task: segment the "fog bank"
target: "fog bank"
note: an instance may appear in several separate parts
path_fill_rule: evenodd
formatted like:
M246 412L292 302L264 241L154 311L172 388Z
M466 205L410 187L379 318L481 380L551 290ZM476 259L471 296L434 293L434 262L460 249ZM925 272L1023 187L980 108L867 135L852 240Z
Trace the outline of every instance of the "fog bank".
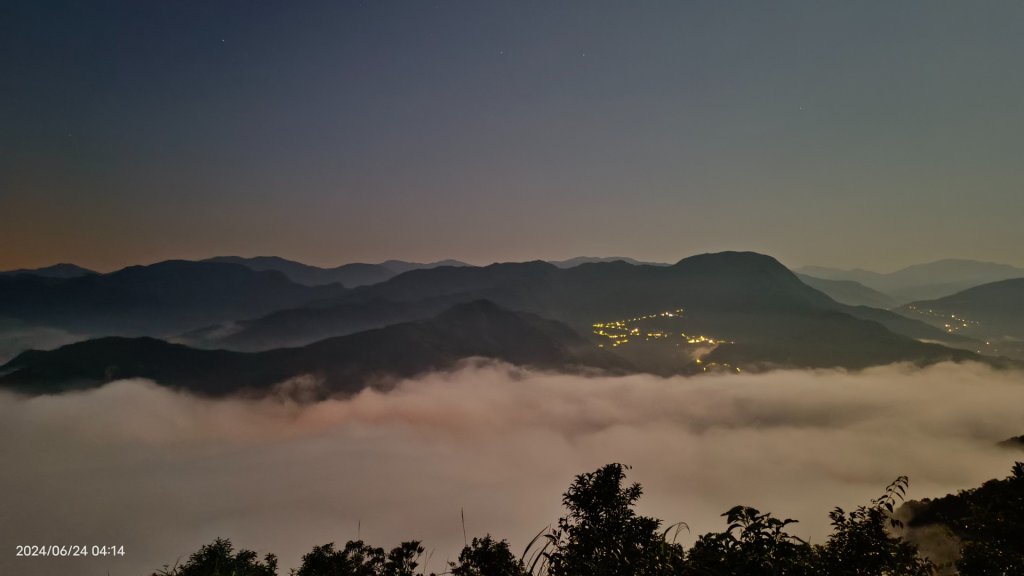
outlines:
M121 381L90 392L33 398L0 394L0 453L3 457L0 573L41 574L71 566L81 573L147 574L221 535L239 546L280 555L283 574L316 544L361 537L374 545L391 546L403 539L421 539L434 554L427 568L440 571L445 560L456 557L463 541L459 509L464 509L468 536L490 533L511 540L515 551L561 514L560 496L575 475L615 461L632 465L631 479L644 484L640 511L670 522L686 521L695 535L725 527L718 515L737 503L801 520L793 531L818 542L828 531L827 513L833 506L853 507L875 496L898 474L911 476L910 498L937 496L1007 474L1016 454L994 446L996 441L1024 433L1024 374L976 365L940 365L921 370L903 366L877 368L854 374L836 371L798 371L667 379L644 375L610 378L537 373L486 362L468 362L458 370L407 381L388 394L367 391L353 398L305 405L277 400L205 400L170 391L144 381ZM15 544L117 544L126 546L126 558L60 560L12 557Z
M88 336L78 335L60 329L28 325L17 321L0 318L0 365L9 361L22 352L31 349L50 350L85 339Z

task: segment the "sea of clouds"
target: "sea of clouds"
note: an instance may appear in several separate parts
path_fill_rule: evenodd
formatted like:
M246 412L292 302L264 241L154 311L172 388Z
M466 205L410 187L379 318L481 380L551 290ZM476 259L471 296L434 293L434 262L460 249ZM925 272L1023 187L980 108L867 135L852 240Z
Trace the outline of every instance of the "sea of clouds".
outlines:
M876 497L897 475L911 476L910 498L934 497L1007 475L1013 461L1024 457L995 443L1024 433L1024 374L973 364L942 364L923 369L897 365L860 371L794 371L688 378L577 376L534 372L491 362L470 361L456 370L405 381L388 394L369 390L351 398L308 404L277 398L210 400L175 392L146 381L120 381L92 391L37 398L0 393L0 490L4 494L0 517L0 573L43 574L66 568L78 573L147 574L190 553L216 537L230 537L237 546L280 555L283 574L315 545L358 538L387 548L407 539L421 539L432 554L426 569L439 571L463 546L462 511L469 537L486 533L509 539L517 551L561 514L561 494L576 475L615 461L631 465L630 478L644 486L639 512L691 526L679 539L687 545L697 534L725 528L719 514L739 503L800 520L793 532L819 543L829 531L827 512L835 506L850 508ZM125 545L124 558L58 560L14 557L14 546L23 544Z

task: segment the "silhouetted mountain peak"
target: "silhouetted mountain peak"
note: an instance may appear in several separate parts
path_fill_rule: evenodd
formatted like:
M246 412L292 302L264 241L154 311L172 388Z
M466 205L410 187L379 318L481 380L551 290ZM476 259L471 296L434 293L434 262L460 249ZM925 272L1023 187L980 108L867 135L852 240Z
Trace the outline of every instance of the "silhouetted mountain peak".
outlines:
M148 265L132 266L109 274L93 277L99 282L151 287L162 292L172 287L200 293L209 293L211 284L221 284L220 289L229 289L233 286L247 286L256 282L270 289L287 289L298 285L285 274L276 270L256 270L236 263L180 260L168 260ZM341 289L339 285L335 284L334 288Z
M299 263L277 256L260 256L250 257L228 256L218 256L202 260L205 262L216 262L241 264L245 263L266 265L295 264Z
M0 275L19 275L23 274L62 279L98 274L97 272L71 263L59 263L49 266L32 269L22 269L0 272Z
M671 268L674 272L692 279L697 284L724 291L723 295L747 294L751 299L768 303L794 299L817 306L830 306L830 300L821 293L808 287L791 271L773 257L753 252L729 252L703 254L683 259Z
M526 270L544 270L549 271L554 270L558 270L558 267L549 262L541 260L533 260L521 262L496 262L484 267L490 269Z
M752 251L726 251L714 253L705 253L684 258L673 266L692 270L704 269L710 271L739 270L743 271L758 270L769 271L785 275L792 275L791 271L773 257Z
M427 263L421 263L398 260L391 259L378 264L396 274L399 274L413 270L428 268L446 267L467 267L471 265L464 262L452 259L448 259Z
M605 257L580 256L562 260L550 260L548 262L561 268L571 268L586 264L622 262L632 265L643 265L666 266L668 264L661 263L640 261L633 258L617 256Z

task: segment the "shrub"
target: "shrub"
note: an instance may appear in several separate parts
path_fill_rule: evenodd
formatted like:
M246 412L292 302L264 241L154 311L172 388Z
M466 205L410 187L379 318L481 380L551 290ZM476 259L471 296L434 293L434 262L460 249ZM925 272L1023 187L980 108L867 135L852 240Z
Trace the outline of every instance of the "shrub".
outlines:
M348 541L342 550L336 550L333 543L317 546L309 553L303 556L302 563L294 576L414 576L417 565L417 560L425 551L418 541L405 542L388 552L383 549L370 546L361 541Z
M521 560L516 559L505 540L495 542L489 534L482 538L474 538L470 544L463 548L456 563L449 563L451 576L524 576L528 574Z
M666 541L665 534L659 532L660 520L636 515L632 508L643 492L640 485L635 483L623 488L626 466L621 464L610 464L592 473L579 475L562 498L568 514L558 521L557 529L549 535L552 551L546 553L548 573L552 576L654 576L678 574L682 567L683 551L681 546Z
M277 576L277 560L273 554L267 554L262 562L259 561L255 552L243 549L235 553L230 540L217 538L213 543L202 546L197 552L193 553L185 563L171 567L165 565L163 569L155 572L153 576Z

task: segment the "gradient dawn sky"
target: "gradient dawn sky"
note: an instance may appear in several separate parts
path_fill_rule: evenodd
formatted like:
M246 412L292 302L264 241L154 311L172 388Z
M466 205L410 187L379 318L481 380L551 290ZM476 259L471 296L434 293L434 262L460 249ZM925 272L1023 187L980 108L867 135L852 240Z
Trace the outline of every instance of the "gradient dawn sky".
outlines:
M584 255L624 255L667 262L707 250L746 249L770 253L789 265L820 264L885 270L950 256L1024 264L1024 2L489 2L81 1L13 0L0 4L0 270L69 261L102 270L170 258L272 254L324 265L355 261L460 259L475 263Z

